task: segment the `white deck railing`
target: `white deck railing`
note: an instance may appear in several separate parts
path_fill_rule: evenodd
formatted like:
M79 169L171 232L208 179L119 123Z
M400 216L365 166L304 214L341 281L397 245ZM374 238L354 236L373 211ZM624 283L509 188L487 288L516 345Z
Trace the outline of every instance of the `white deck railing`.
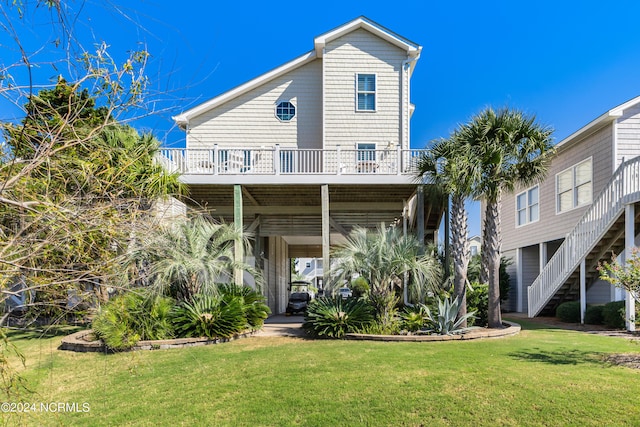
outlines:
M602 238L624 210L626 205L640 201L640 156L620 164L608 183L579 221L533 283L528 289L528 312L530 318L539 313L583 260Z
M216 147L212 149L162 149L158 160L167 170L183 174L214 175L229 175L246 174L263 175L328 174L336 175L359 174L406 175L414 174L417 160L425 150L404 150L397 148L383 150L327 149L295 149L276 146L272 148L249 149L243 148L226 148Z

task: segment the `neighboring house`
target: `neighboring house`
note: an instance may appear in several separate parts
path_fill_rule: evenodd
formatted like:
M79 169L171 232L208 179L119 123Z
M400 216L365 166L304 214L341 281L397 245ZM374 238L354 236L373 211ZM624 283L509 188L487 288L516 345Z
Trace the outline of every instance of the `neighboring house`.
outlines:
M474 235L468 239L469 243L470 256L472 257L480 254L482 243L481 236L477 235Z
M624 294L599 278L596 269L598 262L610 260L612 252L618 254L638 244L638 225L640 214L640 120L640 96L610 110L557 144L557 152L546 179L540 183L504 196L502 202L502 253L514 262L509 268L512 286L506 308L535 316L541 313L553 315L557 306L564 301L581 300L584 311L585 303L595 304L624 299Z
M310 52L174 117L177 124L186 131L186 149L163 149L163 160L170 169L179 171L190 192L187 204L204 206L215 216L240 225L254 235L254 254L247 259L265 272L267 302L274 313L285 311L291 257L321 257L324 265L329 265L329 246L340 241L355 225L373 228L383 222L388 225L406 219L420 239L435 240L442 213L442 202L426 203L413 178L415 162L420 150L410 149L410 120L414 107L410 101L410 80L422 47L361 16L315 38Z
M323 280L324 276L323 263L321 258L297 258L298 263L297 270L300 275L305 280L311 282L313 287L319 290L323 288Z

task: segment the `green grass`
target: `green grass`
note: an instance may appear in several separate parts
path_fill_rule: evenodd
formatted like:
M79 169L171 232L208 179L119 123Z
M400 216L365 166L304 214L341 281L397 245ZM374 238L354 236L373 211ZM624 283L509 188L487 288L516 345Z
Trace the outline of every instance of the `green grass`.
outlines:
M462 342L392 343L256 337L208 347L110 354L82 354L56 350L60 336L37 338L28 335L14 336L28 358L24 373L36 393L21 396L27 402L86 402L91 406L89 413L59 413L3 414L6 425L98 425L325 426L467 426L640 425L637 401L640 391L640 371L607 364L601 360L606 354L640 352L638 345L625 339L591 335L579 332L540 328L524 323L525 329L517 336L499 339Z

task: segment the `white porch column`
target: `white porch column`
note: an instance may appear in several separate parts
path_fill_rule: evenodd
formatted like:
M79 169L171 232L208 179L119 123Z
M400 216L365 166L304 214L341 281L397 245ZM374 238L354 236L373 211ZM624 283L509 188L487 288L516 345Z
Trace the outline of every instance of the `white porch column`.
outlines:
M323 268L323 289L328 289L329 283L330 257L330 228L329 195L329 191L327 183L321 186L321 192L322 228L322 246Z
M630 256L635 244L634 226L635 208L633 204L627 204L625 207L625 249L623 262L626 269L626 263ZM626 329L629 331L635 331L635 303L633 295L627 291L625 293L625 319Z
M518 293L516 311L519 312L524 312L524 300L526 291L525 287L523 283L523 267L522 265L523 261L522 248L516 248L516 275L517 289Z
M547 262L547 243L542 241L539 245L539 275L543 270Z
M585 315L586 311L586 258L582 258L580 265L580 319L581 324L584 324Z

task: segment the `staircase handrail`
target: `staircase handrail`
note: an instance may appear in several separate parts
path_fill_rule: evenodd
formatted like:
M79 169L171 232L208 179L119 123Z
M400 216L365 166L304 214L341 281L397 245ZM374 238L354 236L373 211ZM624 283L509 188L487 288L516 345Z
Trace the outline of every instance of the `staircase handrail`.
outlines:
M614 223L624 209L625 205L640 201L640 156L622 162L608 182L569 234L532 284L528 289L528 317L533 317L540 312L566 280L578 266L584 257L588 254Z

